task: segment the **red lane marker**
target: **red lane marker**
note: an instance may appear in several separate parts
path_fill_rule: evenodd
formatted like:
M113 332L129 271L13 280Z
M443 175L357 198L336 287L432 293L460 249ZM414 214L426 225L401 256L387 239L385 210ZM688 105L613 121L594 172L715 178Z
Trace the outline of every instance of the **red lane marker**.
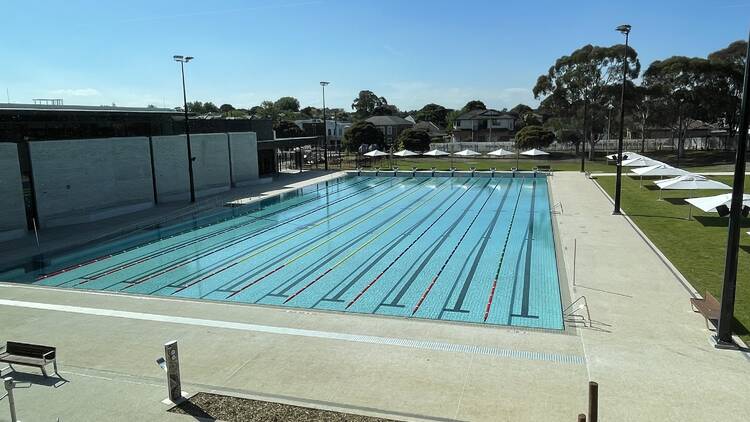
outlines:
M412 314L413 315L415 314L421 305L436 282L439 276L439 274L434 277L432 281L426 290L423 294L418 302L414 308Z
M485 323L488 317L493 300L497 282L496 278L493 282L492 288L488 299L488 303L487 303L485 312L484 317L484 319Z
M282 265L278 267L257 279L248 284L244 286L240 289L229 295L227 298L230 298L238 294L244 290L261 281L267 277L280 270L286 266L286 264L282 264ZM184 287L186 288L195 283L191 283L190 285ZM183 289L181 289L174 292L176 293Z
M286 299L283 303L286 303L293 299L298 295L311 286L316 282L322 278L324 276L333 270L333 267L328 269L302 288Z

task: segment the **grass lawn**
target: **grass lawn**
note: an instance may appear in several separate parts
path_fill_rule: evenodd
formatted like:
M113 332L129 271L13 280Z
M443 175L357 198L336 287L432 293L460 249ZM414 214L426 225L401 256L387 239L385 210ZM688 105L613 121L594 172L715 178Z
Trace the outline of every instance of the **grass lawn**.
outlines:
M639 188L639 180L625 175L622 186L622 207L649 238L680 271L701 294L707 290L720 300L726 246L728 218L719 217L717 213L705 213L693 207L693 219L688 221L688 204L683 201L691 195L691 191L663 191L663 201L657 201L659 193L652 182L644 180L644 188ZM734 329L746 342L750 341L750 334L746 327L750 327L750 236L744 233L750 229L750 219L743 219L740 240L739 265L735 312L735 316L739 323ZM615 177L600 177L596 180L610 195L614 196ZM730 191L693 191L693 196L709 196ZM731 177L717 177L713 178L731 186L732 182ZM747 177L745 183L750 187L750 177Z

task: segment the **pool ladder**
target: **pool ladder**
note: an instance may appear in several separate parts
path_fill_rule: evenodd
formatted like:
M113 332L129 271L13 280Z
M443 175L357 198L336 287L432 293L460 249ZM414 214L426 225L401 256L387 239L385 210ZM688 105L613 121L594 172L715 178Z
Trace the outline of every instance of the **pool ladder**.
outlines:
M586 296L581 296L570 304L570 305L563 310L563 315L565 320L571 322L577 322L579 321L583 323L584 327L592 327L592 322ZM583 310L585 310L585 315L578 313Z
M550 212L553 214L564 214L564 208L562 202L557 202L557 203L553 205L550 209ZM558 210L559 207L559 212Z

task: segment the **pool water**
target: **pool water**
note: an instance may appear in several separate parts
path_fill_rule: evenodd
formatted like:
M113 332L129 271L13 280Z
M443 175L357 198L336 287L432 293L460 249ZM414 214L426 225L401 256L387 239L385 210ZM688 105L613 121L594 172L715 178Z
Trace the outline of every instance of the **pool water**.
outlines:
M0 273L0 280L70 288L271 305L335 311L553 329L563 329L559 283L546 177L344 177L244 206L228 208L152 227L62 254L39 259Z

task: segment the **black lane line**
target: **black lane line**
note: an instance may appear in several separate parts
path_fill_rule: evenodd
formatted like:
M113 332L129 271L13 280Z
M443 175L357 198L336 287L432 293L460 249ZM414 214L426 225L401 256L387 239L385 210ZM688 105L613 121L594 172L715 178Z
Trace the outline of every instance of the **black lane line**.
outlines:
M420 298L412 311L412 315L415 315L429 294L444 270L462 243L475 222L481 214L484 208L491 198L500 182L499 180L494 187L461 236L445 260Z
M295 287L310 275L338 257L340 253L357 243L365 237L381 228L383 224L387 223L401 216L397 212L379 225L369 230L358 235L353 239L337 247L328 253L325 259L316 261L316 265L312 267L308 267L291 276L291 279L281 285L277 286L270 292L255 301L256 303L264 299L268 296L281 297L288 297L288 291ZM254 275L251 275L236 283L230 288L234 294L237 286L244 284L255 276L258 272ZM417 202L434 192L428 190L423 195L418 197ZM352 224L360 220L363 216L357 216L349 222ZM404 198L397 198L407 191L393 198L390 201L399 201ZM326 232L323 236L329 236L339 229L338 228L333 231ZM415 186L421 186L421 183Z
M441 234L439 243L433 243L425 250L430 252L421 259L419 267L413 272L411 277L404 283L398 293L388 304L384 302L396 289L400 284L401 280L394 285L384 297L384 299L376 308L375 312L383 306L390 307L396 307L400 308L406 306L399 302L408 291L414 282L421 274L425 267L447 239L448 235L453 232L466 214L467 210L475 203L484 188L490 183L488 181L487 185L483 186L477 194L464 210L464 212Z
M374 267L380 260L397 246L398 246L403 238L411 234L417 228L431 217L433 212L443 205L441 201L433 207L427 215L412 225L389 244L387 248L381 250L377 253L370 256L367 260L369 264L354 271L344 277L315 303L311 308L315 308L322 302L343 302L341 296L354 285L357 281ZM336 295L331 298L330 296L335 290L339 289L346 279L352 279L345 288L339 291ZM457 193L457 191L451 193L446 200Z
M136 246L112 253L93 258L84 262L65 267L50 273L40 275L35 279L37 281L67 272L106 259L136 250L140 248L196 230L191 227L190 229L181 231L152 241L140 244ZM262 211L266 208L255 209L238 215L233 215L228 218L203 225L197 228L203 228L222 223L229 220L246 216L253 213ZM320 195L316 193L317 196L296 204L292 205L286 209L279 210L273 213L284 211L318 199ZM207 219L210 217L220 214L226 210L221 211L203 216L201 219ZM345 190L358 184L363 183L368 180L363 180L349 185ZM96 271L79 278L85 278L102 271ZM143 231L152 227L151 226L137 230ZM177 223L175 227L187 224L185 223ZM249 217L256 219L260 219L255 217ZM302 197L306 196L303 193Z
M106 289L121 283L131 283L120 290L124 290L172 271L177 268L204 258L207 256L233 246L287 224L292 221L314 213L320 211L320 209L310 211L291 219L270 227L235 238L227 242L221 243L213 246L206 251L202 251L196 255L191 254L179 260L174 262L162 269L152 270L147 270L139 274L135 279L121 280L105 288ZM387 187L383 192L386 192L395 186Z
M510 310L509 321L511 316L515 316L529 318L538 318L538 316L530 315L528 311L530 296L530 284L531 263L533 243L534 225L535 192L536 188L536 181L535 178L532 187L531 202L529 215L530 215L527 235L526 240L525 268L524 277L524 281L522 293L521 308L521 314L512 314L514 302L514 295L511 297L512 299ZM516 283L514 283L514 293L518 277L518 273L516 270ZM519 250L519 261L521 254Z
M182 286L172 294L177 293L228 269L232 268L249 259L249 254L254 252L257 248L262 248L266 246L268 242L253 248L250 253L242 253L236 254L231 258L222 261L220 266L211 266L215 269L211 271L200 271L202 275ZM405 191L398 194L389 200L389 202L414 190L424 182L420 182L410 187ZM334 217L329 214L324 218L309 225L305 228L312 228ZM384 202L367 213L380 209L388 202ZM383 193L388 192L391 188L399 186L401 184L396 184L383 191ZM279 243L284 243L296 236L293 236ZM347 210L340 210L341 213L345 213ZM243 259L235 260L240 257L244 257ZM239 293L243 288L235 293ZM295 233L289 233L290 236ZM372 196L371 199L377 196ZM339 213L337 211L334 215Z
M364 295L380 278L384 274L413 246L455 205L476 183L475 181L470 188L465 191L445 210L438 217L433 223L429 226L415 239L392 261L388 264L382 272L367 284L363 290L358 293L352 301L350 301L346 308L350 307ZM489 178L488 181L480 190L468 206L464 208L465 209L448 231L452 231L478 197L481 190L489 184ZM405 288L406 290L411 284L415 277L414 276ZM402 292L406 292L403 288ZM441 243L445 240L443 239Z
M509 227L506 233L506 237L501 251L497 268L495 273L487 303L485 307L484 318L483 320L486 322L492 305L497 284L499 275L504 261L505 255L512 230L515 218L523 191L523 186L525 182L525 178L521 178L521 184L510 221Z
M81 284L95 280L152 259L211 238L260 221L269 221L277 223L276 228L280 225L274 220L268 219L268 217L291 209L311 201L320 200L319 196L301 203L297 203L285 208L280 209L259 217L250 217L251 219L245 222L209 233L200 236L192 239L188 239L175 245L170 246L119 264L113 268L98 271L93 273L95 275L89 275L80 277L87 280L78 284ZM292 217L288 222L313 212L321 210L328 205L320 205L320 206L304 212L299 216ZM346 196L335 201L334 203L348 199L368 189L366 188L354 192ZM231 242L235 238L230 238L223 243ZM206 225L198 228L203 228L211 225ZM247 233L239 235L244 237ZM166 240L166 238L158 240Z
M503 210L505 203L513 185L515 179L510 179L511 181L508 185L500 201L498 210L485 231L482 241L479 245L479 250L472 263L470 270L465 279L456 301L452 308L446 308L452 296L454 291L458 284L458 278L452 287L450 292L446 298L443 308L438 316L441 318L445 311L468 313L470 311L462 309L463 303L470 287L477 269L485 250L489 243L490 237Z
M296 245L291 249L286 250L280 255L273 256L274 261L267 261L264 267L256 267L253 274L249 275L252 277L300 250L310 245L331 234L331 230L320 234L302 243ZM208 266L200 269L201 273L209 272L244 254L244 250ZM164 286L158 288L154 292L168 287L181 288L185 287L185 281L195 276L195 274L189 274ZM231 286L227 286L231 281L243 276L244 274L234 278L220 287L215 291L223 290L234 291L238 284L242 284L242 281ZM334 228L334 232L358 220L361 217L355 217L345 222ZM288 235L288 233L284 233L268 240L266 243L272 243ZM399 195L406 193L418 187L422 183L418 183ZM257 246L262 248L262 245Z

